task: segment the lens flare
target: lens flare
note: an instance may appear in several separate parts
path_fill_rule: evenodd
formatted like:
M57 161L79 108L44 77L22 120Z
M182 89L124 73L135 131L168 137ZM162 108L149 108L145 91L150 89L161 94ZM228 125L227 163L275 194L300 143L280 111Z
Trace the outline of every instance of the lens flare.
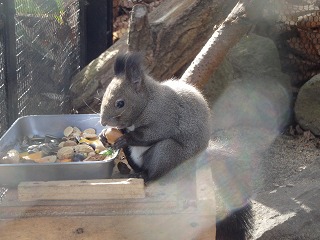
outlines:
M268 148L288 121L290 114L290 107L291 97L288 92L286 87L273 78L264 78L262 79L253 79L239 80L232 83L217 100L212 108L212 126L213 132L210 144L206 152L206 160L212 169L213 179L216 190L217 212L217 221L221 220L229 214L247 204L254 194L254 190L259 188L262 184L263 178L260 171L261 153Z

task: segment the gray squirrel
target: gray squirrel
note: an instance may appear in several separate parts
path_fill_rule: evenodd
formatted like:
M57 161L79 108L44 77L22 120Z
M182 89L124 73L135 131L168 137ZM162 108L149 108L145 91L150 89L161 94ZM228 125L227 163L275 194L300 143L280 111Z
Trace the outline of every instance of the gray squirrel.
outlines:
M206 101L200 92L194 87L182 81L173 79L162 82L157 82L145 73L142 64L142 56L136 53L128 53L117 56L114 67L115 76L107 88L101 103L101 124L122 129L124 133L112 146L117 149L123 148L129 164L146 182L155 180L163 176L177 166L194 157L201 152L207 149L211 135L210 126L210 110ZM251 203L248 203L236 211L231 213L222 221L217 223L216 240L246 240L252 225ZM99 136L105 143L104 131Z
M210 137L210 111L207 102L199 91L194 87L186 83L172 79L160 83L146 74L143 68L141 55L137 53L127 53L117 57L115 62L114 69L115 76L107 88L102 100L101 107L101 124L124 129L125 134L114 143L114 148L118 149L124 148L126 154L130 150L129 156L131 165L135 171L139 172L146 181L154 180L162 176L181 163L191 158L207 148Z

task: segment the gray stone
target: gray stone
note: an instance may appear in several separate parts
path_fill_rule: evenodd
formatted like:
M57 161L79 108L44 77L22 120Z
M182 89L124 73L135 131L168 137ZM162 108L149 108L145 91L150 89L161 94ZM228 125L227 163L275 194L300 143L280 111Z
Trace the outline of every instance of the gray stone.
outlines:
M209 103L212 103L216 101L227 87L234 79L235 74L232 66L228 59L225 59L210 79L202 91Z
M314 134L318 136L320 135L320 74L315 76L305 83L300 89L296 100L294 109L296 120L301 127L305 130L310 130Z
M231 83L219 98L213 105L213 130L224 129L230 128L236 126L249 126L259 128L263 128L277 132L287 124L290 114L290 107L291 95L287 88L282 85L277 78L266 76L259 78L255 78L247 76Z
M283 77L286 75L281 74L281 67L279 55L278 51L274 43L271 39L259 36L254 34L252 34L243 37L239 43L232 48L228 55L228 58L237 74L236 78L237 77L241 77L249 75L260 76L277 76L279 75Z
M290 116L291 92L289 77L281 72L281 67L277 49L273 41L267 38L251 34L249 36L245 36L235 47L231 49L227 57L210 81L205 87L205 94L210 103L213 104L213 130L225 129L237 126L249 126L267 129L277 131L286 125Z

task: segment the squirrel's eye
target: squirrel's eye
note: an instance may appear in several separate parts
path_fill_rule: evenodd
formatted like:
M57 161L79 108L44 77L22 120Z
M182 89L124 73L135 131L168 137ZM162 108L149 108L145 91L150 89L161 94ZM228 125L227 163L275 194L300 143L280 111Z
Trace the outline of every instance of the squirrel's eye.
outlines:
M124 107L124 104L125 106L124 100L120 99L115 102L115 106L118 108L120 108Z

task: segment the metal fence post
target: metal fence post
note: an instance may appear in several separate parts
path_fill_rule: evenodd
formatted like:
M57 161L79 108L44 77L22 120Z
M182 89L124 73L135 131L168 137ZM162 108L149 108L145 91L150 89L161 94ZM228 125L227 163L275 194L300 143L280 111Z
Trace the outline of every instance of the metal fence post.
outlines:
M17 118L18 116L18 107L17 84L17 75L16 44L15 19L15 0L4 0L3 3L5 19L4 28L5 53L6 67L5 71L6 73L6 86L7 98L8 104L7 103L8 122L10 126Z
M97 57L111 46L113 42L112 36L113 26L113 0L86 0L86 6L85 10L86 12L86 27L85 25L86 31L86 64L87 64Z

